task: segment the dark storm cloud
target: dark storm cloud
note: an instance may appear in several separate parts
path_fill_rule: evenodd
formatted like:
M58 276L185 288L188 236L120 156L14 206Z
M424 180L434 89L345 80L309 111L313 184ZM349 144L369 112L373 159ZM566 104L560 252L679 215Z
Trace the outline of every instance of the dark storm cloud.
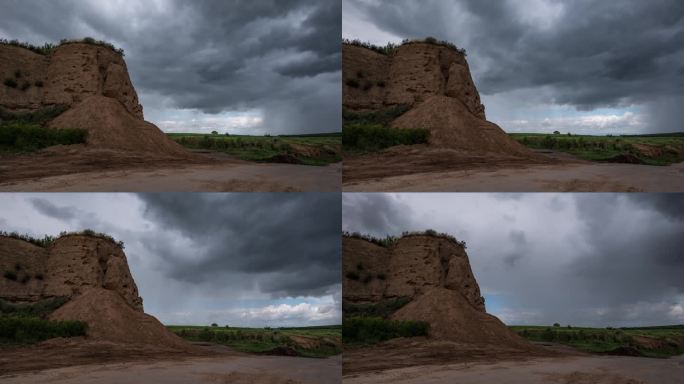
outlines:
M72 208L66 207L60 207L55 205L49 201L44 199L30 199L34 207L41 213L49 217L67 221L72 220L75 216Z
M277 133L339 131L340 79L339 39L341 34L341 6L339 0L244 1L204 0L188 2L183 0L107 2L91 0L29 1L9 0L3 2L0 18L0 36L30 41L34 43L87 36L108 40L125 49L127 62L136 87L154 105L170 104L170 108L195 109L208 113L260 109L266 113L264 127L277 127Z
M452 41L468 50L471 66L476 76L479 90L487 95L516 90L527 91L530 97L543 98L538 101L573 106L580 110L637 105L644 107L653 131L681 130L681 103L669 103L674 99L680 100L684 86L682 66L684 59L684 2L677 0L658 0L652 1L630 0L609 1L595 0L560 1L549 0L529 1L429 0L418 2L408 0L388 1L348 0L345 6L367 20L381 30L402 38L417 38L432 36Z
M351 231L369 232L376 235L397 234L402 231L432 228L450 233L468 243L468 252L479 283L485 294L497 295L505 304L499 315L509 322L548 324L556 322L601 326L616 325L654 325L684 321L684 230L684 198L677 194L532 194L516 199L502 199L499 195L439 194L420 196L407 194L381 199L380 195L356 195L344 197L344 229ZM368 220L390 216L393 220ZM367 201L382 201L374 206Z
M149 243L167 262L163 270L172 278L187 282L200 284L208 280L220 281L220 277L235 274L251 276L246 283L256 284L261 291L276 296L294 296L321 295L340 282L340 253L341 211L339 194L313 194L143 194L139 196L145 203L145 217L171 231L176 231L188 244L180 249L174 244L158 241Z

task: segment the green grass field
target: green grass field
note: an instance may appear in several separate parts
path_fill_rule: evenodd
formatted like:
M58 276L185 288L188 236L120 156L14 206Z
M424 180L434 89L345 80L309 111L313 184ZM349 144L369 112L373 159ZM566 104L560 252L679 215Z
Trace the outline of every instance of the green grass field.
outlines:
M666 357L684 354L684 325L673 326L630 328L601 328L541 326L511 326L510 328L525 338L532 341L540 341L553 342L571 346L590 353L623 354L647 357Z
M342 326L293 327L279 328L257 328L225 327L213 326L209 327L201 326L189 326L169 325L167 328L186 340L200 342L211 342L226 345L238 351L257 354L280 353L286 351L304 357L322 358L332 356L341 353Z
M408 106L401 105L374 112L359 113L343 110L343 146L345 154L360 154L379 151L394 146L424 144L428 143L430 135L429 130L421 129L399 129L391 128L389 124L408 110Z
M511 137L529 148L538 149L556 150L572 154L586 160L608 162L623 162L638 163L650 165L667 165L684 161L684 133L625 136L600 136L578 135L546 134L520 133L510 133Z
M260 136L178 133L168 133L168 137L189 149L199 149L223 152L247 161L264 162L287 163L322 166L341 161L342 133L300 135Z

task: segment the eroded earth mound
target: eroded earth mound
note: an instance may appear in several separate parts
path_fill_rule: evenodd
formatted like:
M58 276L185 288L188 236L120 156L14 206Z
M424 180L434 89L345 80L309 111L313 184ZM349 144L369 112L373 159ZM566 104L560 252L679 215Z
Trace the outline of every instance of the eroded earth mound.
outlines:
M406 106L409 110L390 125L395 128L423 128L431 131L430 146L480 153L489 152L504 155L521 157L532 156L531 152L507 136L501 128L486 120L485 108L475 85L464 53L450 46L422 41L412 41L401 45L385 55L361 46L343 43L343 105L345 109L356 113L379 112L399 106Z
M405 320L424 321L430 324L429 338L438 341L447 340L465 344L482 345L495 345L499 348L532 349L531 345L510 330L498 318L486 313L484 300L472 271L464 244L450 237L425 233L406 235L393 242L381 245L357 236L343 236L343 299L345 303L355 305L382 305L388 301L400 299L407 303L389 315L392 320Z
M118 52L106 46L79 42L68 42L60 45L47 54L40 54L24 48L0 43L0 78L6 82L0 85L0 107L10 113L39 112L47 108L60 106L68 108L67 112L48 125L53 128L80 128L89 131L86 149L125 151L156 157L174 157L188 155L183 148L168 138L154 125L144 121L143 109L129 75L123 56Z
M87 322L87 342L106 342L129 345L142 345L166 349L188 349L188 344L165 328L157 319L144 313L142 301L135 282L130 272L122 246L106 236L95 234L66 234L52 241L38 245L12 236L0 236L0 268L6 275L0 279L0 300L15 304L30 304L57 298L65 298L67 302L48 316L52 320L68 320Z

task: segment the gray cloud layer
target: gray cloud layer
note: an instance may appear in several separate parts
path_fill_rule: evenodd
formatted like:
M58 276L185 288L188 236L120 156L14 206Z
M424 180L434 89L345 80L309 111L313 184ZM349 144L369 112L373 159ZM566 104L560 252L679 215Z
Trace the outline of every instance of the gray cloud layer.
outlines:
M432 36L452 41L468 50L471 64L481 92L488 95L518 91L507 102L516 105L514 97L541 103L572 106L580 110L593 110L598 108L640 106L644 107L650 131L681 131L682 114L681 109L684 78L684 3L677 0L657 0L653 1L627 0L612 1L590 0L567 1L553 0L501 1L460 0L392 1L347 0L345 4L345 24L353 30L356 18L394 36L405 38ZM363 33L364 28L360 26L352 32L357 35ZM367 39L373 39L373 31L367 28Z
M163 0L153 2L137 0L120 1L80 0L40 1L32 0L5 0L0 15L0 37L14 38L40 44L47 41L90 36L111 41L126 50L128 64L135 84L145 103L154 108L196 109L206 113L259 109L264 111L264 125L271 133L336 131L340 129L340 64L339 39L341 32L341 6L339 0L293 0L281 1L201 0L197 1Z
M674 194L626 194L498 195L467 194L379 195L352 195L344 197L343 228L382 236L406 230L435 229L448 232L467 242L472 263L481 288L491 298L488 308L508 322L551 324L555 322L604 326L684 323L684 284L681 278L684 274L684 197Z

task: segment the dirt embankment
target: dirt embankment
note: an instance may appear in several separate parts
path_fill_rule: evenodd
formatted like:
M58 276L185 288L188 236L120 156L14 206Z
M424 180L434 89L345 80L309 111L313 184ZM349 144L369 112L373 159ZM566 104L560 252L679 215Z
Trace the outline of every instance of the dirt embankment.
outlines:
M137 356L193 356L207 354L192 346L168 330L155 318L143 312L142 299L138 294L137 286L130 272L125 255L120 245L102 236L96 235L65 235L41 247L16 238L0 237L0 268L16 270L17 279L3 278L0 282L0 299L13 303L29 304L52 298L66 298L67 302L46 317L50 320L63 321L81 321L87 324L86 337L65 340L55 339L33 346L2 346L0 365L0 374L69 365L69 361L59 358L59 353L73 353L71 364L79 363L89 364L100 361L97 356L111 356L116 359L133 358ZM13 358L24 356L21 364L16 364Z
M203 162L198 157L191 154L178 144L166 137L158 127L144 120L143 109L129 75L123 56L109 48L98 45L83 43L67 43L59 46L49 53L42 55L23 48L0 44L0 78L11 79L18 86L10 86L11 82L0 85L0 106L7 114L40 114L50 108L57 106L68 108L65 112L46 124L48 129L73 128L86 130L88 135L85 145L77 145L64 148L55 147L32 155L3 155L3 163L19 162L19 166L0 170L0 181L12 180L31 163L48 164L44 170L35 170L42 176L53 175L75 170L89 164L94 169L126 166L163 161ZM51 169L49 163L61 163L61 169Z
M428 338L396 339L372 347L350 348L345 351L344 374L424 364L440 364L446 361L474 361L485 357L546 356L554 354L531 344L510 330L497 318L485 312L485 305L463 244L447 237L421 234L405 236L384 247L367 240L353 236L343 237L343 299L346 305L382 305L389 300L401 298L407 302L388 316L393 320L425 321L430 325Z

